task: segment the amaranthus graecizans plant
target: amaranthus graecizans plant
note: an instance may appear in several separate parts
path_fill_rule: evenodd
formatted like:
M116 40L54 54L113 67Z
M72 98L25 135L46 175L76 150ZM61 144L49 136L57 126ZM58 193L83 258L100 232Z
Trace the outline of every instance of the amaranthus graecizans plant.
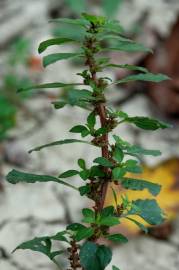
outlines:
M76 40L74 34L72 38L67 32L63 37L50 39L40 43L39 52L44 52L49 46L67 43L74 43L81 48L75 52L69 53L56 53L48 55L43 58L43 63L45 67L57 61L66 59L79 58L83 61L85 68L79 75L82 79L77 83L71 83L55 82L32 86L18 90L19 93L33 89L60 88L72 87L66 99L51 102L56 109L60 109L69 104L90 110L85 123L75 125L69 132L81 134L82 139L64 139L34 148L28 152L41 151L43 148L75 143L85 143L92 147L99 148L99 154L91 163L91 167L87 166L84 159L78 158L78 170L68 170L58 176L38 175L12 170L7 177L7 181L13 184L21 182L31 183L52 181L76 190L78 196L86 196L94 202L92 208L86 208L82 209L83 218L81 222L69 224L64 231L59 232L55 235L36 238L21 244L15 249L28 249L46 254L60 269L57 257L67 251L69 255L69 270L79 269L88 270L104 270L112 259L112 252L109 246L99 244L101 238L120 243L125 243L129 240L123 235L119 233L112 234L110 228L119 224L126 218L138 226L146 233L148 229L134 218L138 215L150 225L158 225L164 221L164 215L155 199L138 199L130 202L126 194L118 198L113 188L113 194L116 205L105 206L105 197L109 184L113 183L127 190L146 190L155 197L160 192L161 186L146 180L129 178L125 175L129 172L139 174L142 170L140 163L140 155L146 155L157 156L161 154L159 150L148 150L123 140L119 135L114 135L113 130L120 124L131 124L141 129L153 131L159 129L164 129L168 127L167 123L146 117L136 116L129 116L126 112L116 111L108 106L105 95L106 90L117 84L124 84L133 81L148 81L157 83L169 79L166 75L150 73L146 68L133 65L112 64L110 59L103 55L108 51L130 52L151 51L144 46L126 38L122 35L123 29L118 21L110 21L104 17L82 14L81 19L58 19L53 21L54 23L74 25L82 29ZM100 72L107 68L121 68L136 72L115 82L107 77L100 77ZM65 242L68 246L67 250L53 250L52 245L55 240ZM82 184L79 188L74 186L67 179L76 175L81 178ZM119 270L118 266L112 266L112 270Z

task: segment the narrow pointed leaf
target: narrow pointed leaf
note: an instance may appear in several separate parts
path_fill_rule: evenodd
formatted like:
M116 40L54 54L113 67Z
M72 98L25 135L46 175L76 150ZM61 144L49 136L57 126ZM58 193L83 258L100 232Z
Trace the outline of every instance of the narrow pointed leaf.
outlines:
M133 71L140 71L145 73L149 72L148 71L146 68L138 66L126 64L122 65L114 64L108 64L103 67L111 67L125 69Z
M133 42L121 41L117 41L115 45L113 45L110 47L104 50L112 50L117 51L134 52L152 52L152 50L148 48L147 48L142 44L137 43Z
M64 140L56 141L51 143L39 146L28 151L30 153L34 152L35 151L39 151L45 148L55 146L67 144L74 143L83 143L91 145L94 145L89 142L81 140L75 139L66 139Z
M6 178L7 181L12 184L16 184L22 182L28 183L43 182L56 182L72 188L76 190L78 190L77 188L72 185L65 182L55 177L47 175L40 175L27 173L15 170L11 170L13 171L9 172Z
M48 55L43 58L43 66L46 67L49 65L61 60L63 60L79 57L80 57L84 56L80 53L56 53Z
M87 20L83 19L76 19L62 18L58 18L60 19L56 19L50 20L50 22L55 23L62 23L76 25L85 27L89 25L89 22Z
M145 73L147 74L140 73L142 74L130 75L122 79L115 82L114 83L116 84L125 83L133 81L146 81L158 83L159 82L167 80L171 80L170 79L168 76L161 74Z
M54 88L61 88L71 86L83 85L80 83L67 83L55 82L53 83L47 83L38 85L34 85L18 89L17 92L23 92L28 91L34 89L39 89Z
M141 223L135 220L130 217L131 218L127 217L125 218L127 219L134 223L135 224L143 231L147 234L148 233L148 229Z
M66 178L74 176L78 174L79 174L79 172L75 170L69 170L59 175L59 178Z
M41 42L39 46L38 51L40 53L44 52L49 46L58 45L74 41L73 39L65 38L53 38L51 39L46 40L42 42Z

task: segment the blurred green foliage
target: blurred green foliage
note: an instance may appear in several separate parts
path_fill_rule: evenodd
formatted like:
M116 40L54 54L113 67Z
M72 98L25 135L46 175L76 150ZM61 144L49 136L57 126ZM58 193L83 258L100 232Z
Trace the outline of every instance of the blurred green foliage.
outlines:
M1 74L0 97L0 141L6 139L11 128L13 128L16 124L16 118L18 110L21 108L21 102L23 98L27 96L27 94L20 96L16 94L17 89L25 85L29 85L31 81L29 76L27 72L24 72L27 67L28 60L30 51L30 43L28 39L22 38L19 39L12 45L8 54L6 63L4 63L4 67L3 74Z

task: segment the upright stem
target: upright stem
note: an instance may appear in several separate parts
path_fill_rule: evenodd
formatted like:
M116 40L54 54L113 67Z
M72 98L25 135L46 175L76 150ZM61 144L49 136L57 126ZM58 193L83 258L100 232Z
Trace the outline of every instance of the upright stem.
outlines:
M101 211L103 209L106 195L108 186L108 180L107 182L105 178L101 186L101 200L98 211ZM104 104L99 104L98 109L98 111L100 119L101 127L105 127L106 123L106 109ZM106 158L107 160L109 157L108 140L108 133L107 133L102 136L103 138L104 145L101 147L102 157ZM105 172L108 173L108 169L104 169Z

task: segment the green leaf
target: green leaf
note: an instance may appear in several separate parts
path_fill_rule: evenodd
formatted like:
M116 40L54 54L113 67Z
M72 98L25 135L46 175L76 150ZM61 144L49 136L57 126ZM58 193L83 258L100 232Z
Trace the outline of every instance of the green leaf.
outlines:
M87 194L91 191L91 189L89 185L87 185L79 187L79 191L81 196L83 196Z
M84 208L82 211L84 217L90 217L94 218L95 216L95 215L94 211L88 208Z
M144 225L137 221L131 218L127 217L125 218L127 219L134 223L135 224L143 231L147 234L148 232L148 230Z
M139 199L135 201L132 201L133 204L131 210L127 213L130 215L138 215L144 219L145 221L151 225L159 225L163 223L164 221L164 215L161 209L158 205L156 201L157 200L149 200L151 199L141 200Z
M107 19L103 16L97 16L85 13L82 13L83 18L84 18L91 23L95 25L101 26L105 24L106 20Z
M92 242L90 242L88 241L83 244L80 250L80 263L85 270L102 270L100 264L100 263L96 255L97 249L98 249L98 245Z
M152 52L152 50L148 48L147 48L142 44L137 43L133 42L123 41L117 41L116 44L115 44L108 48L104 49L105 50L109 51L110 50L120 51L131 52Z
M34 152L35 151L39 151L44 148L48 147L61 145L65 144L76 143L83 143L87 144L92 145L92 144L86 141L74 139L66 139L64 140L56 141L51 143L40 146L37 147L28 151L30 153Z
M91 237L94 233L94 229L92 228L88 228L84 227L86 228L82 228L78 230L76 235L75 237L76 241L80 241L87 238Z
M119 34L124 32L124 30L119 21L115 20L107 20L101 28L108 33L114 33Z
M155 196L158 195L161 189L161 185L144 180L139 179L135 179L126 177L124 179L123 177L122 183L121 181L123 187L126 189L137 190L141 190L148 189L148 190L151 194Z
M89 25L89 22L87 20L83 19L75 19L63 18L60 18L56 19L50 20L50 22L55 23L62 23L76 25L80 26L85 27Z
M96 117L95 112L91 112L88 116L87 119L87 123L89 128L92 129L93 129L96 123Z
M78 159L78 164L81 169L85 170L86 168L86 164L84 159Z
M89 133L88 129L84 126L82 125L77 125L70 129L70 132L75 133L81 133L82 134L84 132L88 132Z
M130 145L130 146L126 148L127 154L132 154L136 155L140 154L145 155L160 156L161 155L161 151L157 150L145 149L139 146L135 145Z
M120 224L119 218L117 217L112 216L109 216L105 217L101 217L100 221L99 222L100 225L103 225L111 227L116 225Z
M96 254L101 266L101 269L105 269L107 265L111 262L112 258L112 253L111 249L105 246L105 245L102 245L98 246L98 248Z
M83 56L82 53L56 53L48 55L43 58L43 66L46 67L49 65L61 60L71 59L72 58L81 57Z
M111 234L113 235L108 235L106 238L109 240L113 241L113 242L126 243L128 242L128 240L124 235L120 234Z
M107 247L102 245L95 244L95 243L87 241L82 246L80 250L80 263L85 270L104 270L105 268L110 262L112 258L112 254L111 250Z
M161 121L154 119L146 117L141 117L135 116L137 117L127 117L129 118L125 119L125 122L131 123L142 129L147 130L156 130L161 128L162 129L168 128L171 127L170 125Z
M39 46L38 51L40 53L44 52L49 46L55 45L59 45L70 42L74 41L73 39L65 38L53 38L51 39L46 40L42 42L41 42Z
M101 218L108 217L108 216L112 216L114 213L114 207L113 206L110 206L103 208L101 212Z
M133 160L129 159L131 160L127 160L123 165L125 168L127 172L136 173L142 173L143 170L141 166L139 165L137 160Z
M59 82L55 82L53 83L49 83L37 85L30 86L23 88L18 89L17 92L23 92L34 89L38 89L53 88L62 88L70 86L83 85L80 83L70 83L68 84Z
M68 225L66 229L69 230L73 231L77 231L83 228L87 228L85 226L79 223L73 223L69 225Z
M104 167L113 167L114 166L112 162L111 162L107 159L103 157L99 157L97 158L92 162L97 163L100 165Z
M52 244L51 239L53 239L53 237L51 237L45 236L47 237L43 237L35 238L29 241L24 242L17 247L14 251L19 250L17 249L29 250L36 251L34 252L39 252L49 257L49 259L55 262L56 263L54 260L54 258L58 255L62 254L65 251L58 250L60 251L52 251Z
M122 79L115 82L114 83L116 84L125 83L133 81L145 81L156 82L156 83L167 80L171 80L170 79L168 76L161 74L145 73L147 74L140 73L142 74L130 75Z
M149 72L148 71L146 68L138 66L126 64L122 65L112 64L108 64L103 67L110 67L119 68L135 71L140 71L145 73Z
M65 182L55 177L46 175L41 175L33 174L22 172L15 170L11 170L13 171L9 172L6 178L7 181L12 184L16 184L20 182L30 183L41 182L56 182L72 188L76 190L78 190L77 188L72 185Z
M66 178L74 176L80 173L76 170L69 170L67 171L66 171L58 176L60 177L58 178Z
M84 170L79 173L80 177L84 180L87 180L89 178L90 174L90 170Z
M123 162L122 161L124 157L124 154L122 150L118 147L116 147L113 154L114 159L119 162Z
M155 150L145 149L140 146L136 145L133 145L123 140L118 136L114 135L113 138L115 139L116 143L122 150L126 151L125 154L138 155L148 155L157 156L161 155L161 152L159 150Z
M119 180L124 176L126 172L125 168L124 168L117 167L112 170L112 175L114 180Z
M96 165L95 165L91 167L90 172L91 170L90 177L104 177L105 175L101 167Z

